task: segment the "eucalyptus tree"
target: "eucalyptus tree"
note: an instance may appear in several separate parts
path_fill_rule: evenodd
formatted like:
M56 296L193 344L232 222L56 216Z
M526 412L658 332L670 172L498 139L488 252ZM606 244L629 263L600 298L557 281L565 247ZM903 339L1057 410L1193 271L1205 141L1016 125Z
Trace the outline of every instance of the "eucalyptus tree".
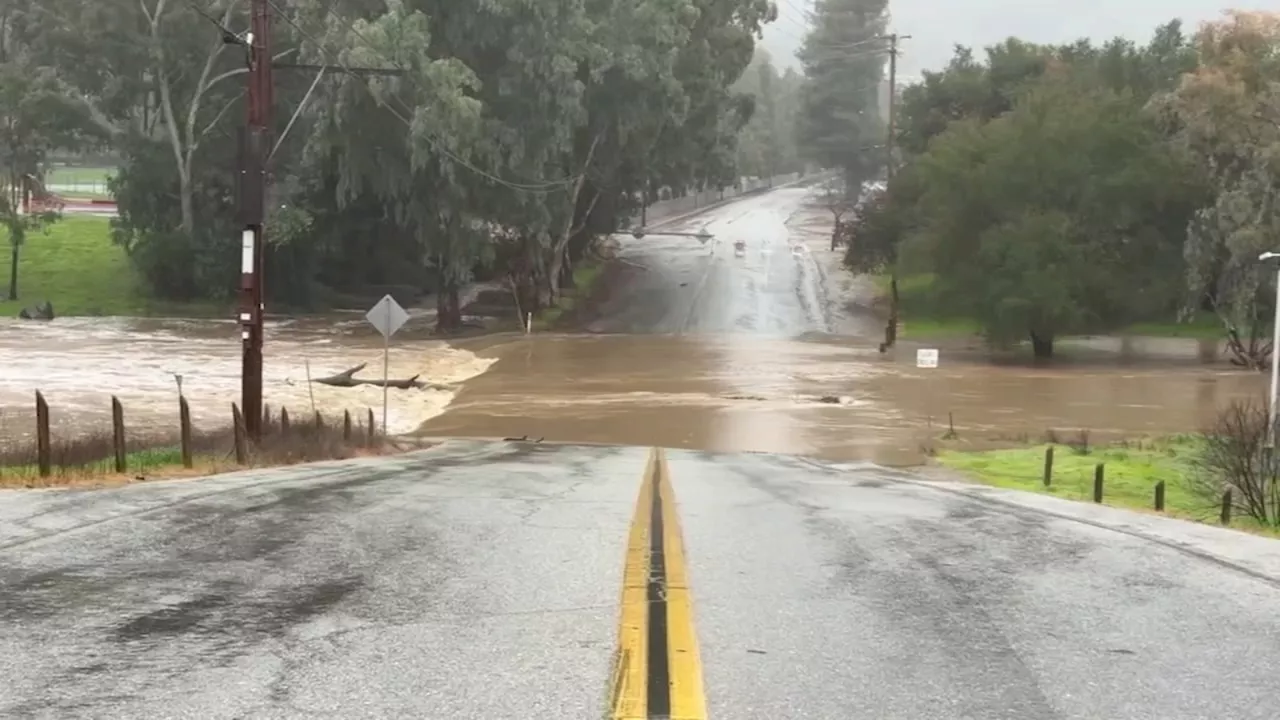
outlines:
M301 56L314 64L340 66L333 79L317 85L318 99L309 105L310 136L304 161L333 172L337 181L332 186L338 207L348 207L370 195L381 203L383 215L416 240L419 266L434 272L437 289L438 321L443 329L454 329L461 323L458 290L468 280L475 265L483 260L488 246L480 240L479 218L467 209L464 174L482 139L481 101L472 96L479 83L474 73L457 58L437 58L432 51L432 24L425 13L394 0L365 17L354 3L331 13L318 6L299 14L298 25L310 28L323 21L323 31L302 30ZM386 69L391 74L367 75L357 68Z
M1265 339L1274 306L1271 289L1274 268L1258 263L1260 253L1280 249L1280 118L1280 13L1231 11L1222 21L1206 24L1195 37L1200 66L1185 76L1175 90L1153 102L1174 134L1175 146L1192 158L1209 187L1209 199L1190 219L1184 251L1192 311L1204 298L1224 324L1235 362L1250 367L1264 368L1273 350Z
M57 85L55 69L42 63L26 39L29 35L29 6L14 4L0 10L0 226L6 231L10 252L8 300L19 300L18 280L21 249L29 236L57 218L56 210L34 208L27 202L41 185L49 153L54 149L70 145L76 137L72 111Z

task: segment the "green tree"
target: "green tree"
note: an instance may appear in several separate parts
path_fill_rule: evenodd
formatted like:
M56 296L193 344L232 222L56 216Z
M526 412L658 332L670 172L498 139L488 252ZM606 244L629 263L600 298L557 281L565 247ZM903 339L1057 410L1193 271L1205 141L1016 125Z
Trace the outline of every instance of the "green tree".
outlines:
M935 139L917 167L923 190L921 239L933 260L939 298L977 319L992 342L1005 343L1030 337L1036 357L1051 357L1055 338L1064 334L1108 331L1150 315L1154 308L1164 307L1174 289L1167 280L1180 238L1167 236L1150 219L1184 201L1186 170L1168 150L1155 125L1131 96L1097 86L1094 77L1057 65L1017 100L1011 111L987 123L974 119L956 123Z
M41 187L48 155L54 148L70 146L74 139L74 123L57 84L53 69L38 63L29 45L22 40L26 33L28 19L22 12L30 8L14 5L0 10L0 224L6 231L10 248L8 300L19 300L19 267L21 248L29 236L57 218L56 211L31 208L30 199Z
M879 94L887 53L887 43L882 39L887 25L887 0L818 0L815 6L814 28L807 34L799 55L806 81L800 94L800 111L797 123L798 142L806 158L824 167L838 167L845 174L845 187L855 190L877 175L882 164L884 140L879 104Z
M1280 248L1280 88L1280 13L1230 12L1224 20L1204 26L1196 39L1200 65L1184 77L1177 88L1154 102L1173 134L1175 146L1191 158L1209 186L1208 201L1196 211L1188 226L1185 249L1191 312L1205 299L1224 324L1235 362L1248 367L1266 368L1272 349L1267 339L1269 319L1275 310L1273 298L1274 269L1257 261L1260 253Z

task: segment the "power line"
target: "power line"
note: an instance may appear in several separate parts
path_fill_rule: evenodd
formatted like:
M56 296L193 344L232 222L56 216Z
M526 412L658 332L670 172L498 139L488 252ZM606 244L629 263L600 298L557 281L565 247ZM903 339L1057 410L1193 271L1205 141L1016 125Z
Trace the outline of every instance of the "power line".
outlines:
M493 182L515 190L530 192L550 192L557 191L578 182L582 174L552 181L542 181L526 183L507 180L472 164L444 145L441 140L424 131L423 135L432 147L451 161ZM422 87L408 70L377 48L355 27L353 22L340 17L331 9L325 13L338 19L346 29L363 42L366 48L397 69L401 76L421 91ZM265 0L279 13L283 19L303 36L317 46L317 51L327 62L332 59L327 43L322 43L281 9L275 0ZM390 112L409 127L413 127L412 121L394 109L390 104L384 103L366 82L365 89ZM351 68L339 58L334 64L345 73L363 81L369 72ZM414 112L403 101L398 101L410 115Z

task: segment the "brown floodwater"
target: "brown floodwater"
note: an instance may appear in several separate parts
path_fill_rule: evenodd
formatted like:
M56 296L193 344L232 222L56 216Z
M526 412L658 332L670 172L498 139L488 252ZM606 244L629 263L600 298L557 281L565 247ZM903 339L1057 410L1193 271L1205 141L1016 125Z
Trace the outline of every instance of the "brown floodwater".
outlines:
M239 401L241 357L238 326L233 321L114 318L66 318L48 322L0 321L0 357L5 357L0 378L0 447L30 440L34 435L34 394L40 390L50 406L51 429L56 439L110 431L111 397L118 397L124 406L126 425L132 435L169 434L176 430L179 376L197 428L229 425L231 403ZM376 408L379 423L383 392L376 387L339 388L307 383L308 370L317 377L336 373L363 362L369 367L356 377L381 378L383 359L382 340L358 312L303 320L278 320L267 323L264 353L264 400L273 408L287 407L296 416L314 409L329 417ZM484 371L494 361L430 338L431 317L417 316L396 336L389 355L389 375L402 378L417 374L444 387L389 392L388 425L392 432L408 432L446 407L460 383Z
M958 351L953 361L945 351L938 369L918 369L910 345L888 358L862 342L834 338L812 341L736 336L600 336L546 335L492 341L479 354L499 359L488 371L467 383L445 412L426 422L419 432L431 436L530 437L552 441L635 444L711 450L800 453L840 461L864 460L904 466L921 462L930 439L943 434L949 415L963 444L981 447L1043 437L1050 429L1068 435L1083 430L1099 440L1194 431L1211 421L1219 408L1236 398L1254 397L1265 388L1262 377L1221 364L1201 365L1196 342L1185 343L1185 356L1123 357L1095 347L1093 353L1045 367L991 359L986 353Z
M543 438L548 441L649 445L709 450L800 453L841 461L864 460L897 465L918 464L951 421L963 445L980 447L1083 431L1098 439L1198 431L1233 399L1261 396L1266 377L1230 367L1214 342L1133 338L1061 340L1055 362L1036 367L1018 353L995 356L970 342L945 343L938 369L916 368L915 346L907 341L886 356L877 352L880 325L868 310L867 285L846 276L828 245L830 217L805 189L783 189L716 208L665 229L711 232L711 242L654 232L642 240L621 239L622 260L609 270L611 294L581 321L590 334L499 335L447 343L430 337L431 313L419 311L391 343L391 376L419 375L439 387L389 392L390 431L435 436ZM176 424L178 375L200 426L225 425L239 393L240 346L233 321L72 319L42 323L0 320L0 445L31 438L33 394L40 389L51 405L55 436L108 430L111 396L121 398L131 432L171 432ZM358 312L268 323L264 395L271 406L332 414L381 406L381 389L308 386L307 370L318 376L367 362L366 378L381 373L382 342Z

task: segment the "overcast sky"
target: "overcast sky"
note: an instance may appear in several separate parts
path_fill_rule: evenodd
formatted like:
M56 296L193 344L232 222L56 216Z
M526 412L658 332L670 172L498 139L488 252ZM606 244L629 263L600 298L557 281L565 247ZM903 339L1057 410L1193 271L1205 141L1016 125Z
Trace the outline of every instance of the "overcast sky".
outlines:
M1084 37L1101 40L1120 35L1145 43L1156 26L1178 16L1192 29L1203 20L1214 19L1227 7L1259 9L1276 3L1257 0L1241 4L1212 0L1010 0L891 0L892 30L914 37L903 42L899 73L905 78L918 75L922 69L936 70L950 59L955 44L980 48L1013 36L1040 43L1063 43ZM813 0L775 0L779 10L779 20L764 29L764 44L779 65L790 65L806 31L805 15L813 9Z

